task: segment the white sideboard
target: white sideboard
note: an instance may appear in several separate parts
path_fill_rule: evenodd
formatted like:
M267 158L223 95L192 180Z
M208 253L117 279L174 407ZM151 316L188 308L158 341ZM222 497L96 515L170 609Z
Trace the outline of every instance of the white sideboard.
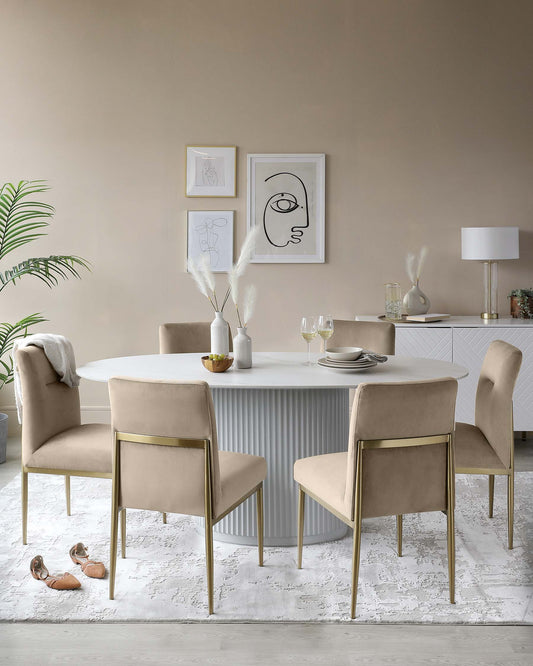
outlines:
M523 358L521 369L514 394L514 427L516 431L533 431L533 320L506 318L485 321L476 316L455 316L441 322L425 323L396 323L396 355L415 356L451 361L469 368L469 376L459 382L456 416L458 421L474 423L476 389L482 362L490 342L499 339L510 343L522 350ZM380 321L376 316L359 316L355 318L364 321Z

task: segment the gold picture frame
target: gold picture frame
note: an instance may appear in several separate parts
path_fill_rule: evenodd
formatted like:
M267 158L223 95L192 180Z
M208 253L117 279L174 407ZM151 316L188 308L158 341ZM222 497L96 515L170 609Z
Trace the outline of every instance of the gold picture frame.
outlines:
M208 197L233 198L237 197L236 186L237 177L236 168L237 161L236 156L237 146L221 146L187 145L185 149L185 197Z

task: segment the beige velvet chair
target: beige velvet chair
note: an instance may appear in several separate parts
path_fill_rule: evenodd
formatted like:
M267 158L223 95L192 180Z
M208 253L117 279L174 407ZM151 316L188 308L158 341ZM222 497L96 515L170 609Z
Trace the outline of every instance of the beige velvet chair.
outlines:
M110 599L114 598L117 547L118 511L130 508L203 516L205 521L205 539L209 614L213 613L213 526L250 496L256 494L259 566L263 565L263 484L267 471L266 462L263 457L218 450L214 408L210 390L207 382L173 382L124 378L111 378L109 388L115 445L114 454L113 498L110 566ZM123 520L122 544L124 557L125 524Z
M402 530L403 514L445 510L447 517L449 585L450 602L454 603L455 558L454 551L454 500L453 435L457 380L450 378L417 382L360 384L357 388L351 418L348 451L296 460L294 467L294 479L299 485L298 530L298 568L302 567L302 554L305 496L308 495L353 529L353 547L351 617L355 615L360 555L361 523L363 518L396 515L398 555L402 555Z
M22 420L22 522L23 544L27 543L28 474L35 473L63 475L65 479L67 514L71 514L70 491L70 476L112 478L112 436L110 426L102 424L89 424L81 425L80 404L78 388L71 388L60 381L41 347L29 346L16 351L16 359L21 382L23 403Z
M327 347L335 347L354 346L361 347L382 354L391 355L395 355L395 325L390 322L372 322L349 320L340 320L334 319L334 331L332 336L327 343Z
M210 322L183 322L181 323L165 323L160 325L159 330L159 345L161 354L184 353L209 353L211 347L210 328ZM229 348L232 352L232 339L231 330L229 327Z
M514 449L513 406L512 401L514 388L519 372L522 360L522 352L517 348L503 341L498 340L491 343L484 358L477 387L475 414L475 425L460 422L456 423L455 446L455 456L456 474L487 474L489 481L489 517L493 517L494 481L495 475L507 475L508 541L508 548L513 549L514 497Z

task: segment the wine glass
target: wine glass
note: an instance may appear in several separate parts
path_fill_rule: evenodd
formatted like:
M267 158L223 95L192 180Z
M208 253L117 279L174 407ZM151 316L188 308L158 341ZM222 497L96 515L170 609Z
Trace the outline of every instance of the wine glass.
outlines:
M320 315L318 321L318 333L324 342L322 344L324 353L326 351L327 341L333 334L334 330L334 326L333 317L330 315Z
M317 326L315 317L303 317L301 321L300 331L302 336L307 343L307 348L308 356L306 365L312 365L311 361L310 346L311 341L314 339L317 333Z

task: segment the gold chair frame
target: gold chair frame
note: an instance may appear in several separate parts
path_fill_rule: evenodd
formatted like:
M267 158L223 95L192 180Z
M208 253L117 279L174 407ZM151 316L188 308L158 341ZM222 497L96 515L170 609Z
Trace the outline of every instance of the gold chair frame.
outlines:
M40 468L28 467L22 464L21 472L22 484L21 488L22 494L22 540L24 545L27 545L27 526L28 504L28 474L44 474L65 476L65 488L67 515L71 516L71 504L70 481L70 476L97 478L103 478L112 479L112 473L95 472L75 470L69 470L50 468Z
M495 475L502 476L507 476L507 507L508 529L508 550L513 549L514 526L514 475L515 471L514 458L514 420L512 416L511 429L510 464L508 469L501 470L488 468L462 467L456 467L455 474L488 475L489 511L489 518L493 518L494 488Z
M118 533L118 514L121 513L121 535L122 559L126 553L126 507L119 506L120 488L120 442L126 442L185 448L202 449L204 453L204 513L208 603L208 611L210 615L214 612L213 594L214 574L213 549L213 526L230 513L242 503L254 494L256 495L259 567L263 566L264 519L263 502L263 482L257 485L215 519L213 512L212 464L211 460L212 452L210 439L177 438L160 436L152 436L115 431L114 437L113 458L113 476L111 527L110 567L109 586L109 599L114 599ZM166 513L164 519L166 523Z
M358 440L355 461L355 490L352 511L353 520L349 520L330 505L304 487L299 483L298 517L297 562L298 569L302 568L303 535L305 511L305 496L307 495L316 501L347 525L353 529L353 537L351 595L351 619L355 618L360 559L361 530L362 518L362 485L363 449L379 449L394 448L440 444L446 444L446 493L447 541L449 588L450 603L455 604L455 542L454 519L455 491L453 437L453 433L442 435L395 439ZM402 539L403 515L397 515L397 540L398 556L402 556Z

